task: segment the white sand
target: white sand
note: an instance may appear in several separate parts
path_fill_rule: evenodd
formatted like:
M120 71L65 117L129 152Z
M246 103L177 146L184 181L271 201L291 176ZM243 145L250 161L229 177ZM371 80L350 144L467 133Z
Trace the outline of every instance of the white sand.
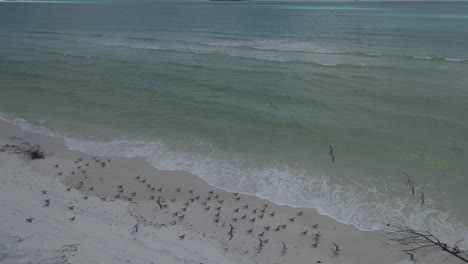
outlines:
M10 136L19 136L33 143L41 144L49 154L44 160L28 161L9 154L0 153L0 263L195 263L290 263L405 264L410 263L400 247L391 243L379 233L360 231L351 226L341 224L328 217L319 215L315 210L279 206L258 198L242 194L236 195L212 187L199 178L189 173L157 170L141 159L116 159L98 158L100 162L85 154L67 150L61 140L26 132L11 124L0 122L0 145L9 141ZM441 252L418 257L418 263L458 263ZM156 201L160 195L168 207L161 210ZM230 225L235 229L231 241L229 235ZM335 252L333 243L339 244L341 251ZM287 227L278 231L273 230L284 223ZM50 206L44 207L44 199L50 199ZM33 217L32 223L26 223L25 218ZM139 222L138 232L134 232L134 225ZM320 233L318 244L314 235ZM284 241L288 250L282 251ZM184 233L185 239L177 238ZM73 211L66 208L73 205ZM75 221L68 220L75 215ZM118 185L123 185L121 193ZM73 188L67 192L67 186ZM294 222L287 220L294 217ZM307 229L307 234L300 234ZM263 246L259 247L261 238Z
M225 254L218 243L186 231L177 226L157 229L141 226L137 232L131 233L137 221L127 213L128 203L123 201L105 202L95 196L83 201L81 194L74 190L67 192L65 188L58 180L37 174L26 164L16 157L0 153L0 209L0 263L7 263L147 263L236 263L233 258L240 259L239 256ZM188 235L183 241L175 236L183 232ZM50 199L50 207L44 207L44 199ZM26 223L25 218L34 217L32 223ZM74 223L68 219L74 216L76 217ZM42 194L41 190L47 190L47 194ZM73 210L68 209L68 206L74 206ZM251 263L248 261L241 261L240 263Z

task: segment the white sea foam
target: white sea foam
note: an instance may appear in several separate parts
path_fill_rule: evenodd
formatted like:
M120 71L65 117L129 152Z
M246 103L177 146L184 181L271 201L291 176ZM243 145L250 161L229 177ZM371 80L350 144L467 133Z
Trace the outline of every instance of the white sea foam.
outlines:
M216 155L210 156L197 154L197 148L208 146L204 144L195 144L188 146L183 152L170 149L161 141L116 140L107 142L92 141L69 138L52 131L42 122L29 122L23 119L4 115L0 115L0 119L15 123L24 129L38 133L64 138L67 146L71 149L98 156L131 157L141 157L158 169L188 171L204 179L211 185L231 191L239 192L253 195L269 200L280 205L315 208L320 214L329 216L342 223L349 224L366 231L382 229L388 223L404 223L413 228L428 230L446 241L455 242L462 238L468 242L468 228L454 217L435 209L437 203L428 198L424 207L420 206L419 201L410 195L395 197L379 192L375 188L357 183L331 183L329 177L322 172L318 171L313 172L278 164L255 168L245 165L245 161L240 158L225 160L215 159ZM214 155L218 151L213 149Z
M94 39L89 41L97 45L101 45L139 49L184 52L189 52L199 54L222 54L228 56L280 62L310 62L326 66L350 65L361 66L351 60L349 61L342 61L344 56L348 56L361 58L364 57L401 58L458 63L467 61L467 59L440 56L418 55L409 55L387 54L376 52L364 51L342 48L322 47L326 44L320 45L309 42L276 40L272 39L252 40L195 40L189 41L185 40L169 39L158 41L132 40L128 40L117 38L110 38L106 39Z

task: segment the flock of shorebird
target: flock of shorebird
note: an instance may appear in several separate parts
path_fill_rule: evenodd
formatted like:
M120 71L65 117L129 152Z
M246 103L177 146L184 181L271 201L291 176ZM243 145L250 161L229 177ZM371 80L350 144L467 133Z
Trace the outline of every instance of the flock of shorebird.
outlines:
M258 244L255 248L257 253L261 253L264 248L269 242L267 235L268 232L279 232L287 228L287 223L275 226L265 225L261 225L260 221L266 218L271 218L275 217L276 212L272 210L268 211L268 203L264 204L261 208L249 208L249 204L242 204L241 198L238 193L232 193L232 200L241 204L236 208L232 210L233 217L225 217L221 221L221 213L226 214L223 209L224 200L212 190L208 191L203 198L192 189L185 190L190 198L182 203L182 206L177 208L175 212L170 212L170 208L171 204L180 205L181 203L176 203L176 198L171 198L167 201L162 195L163 187L157 187L147 183L147 179L140 176L136 176L133 183L138 182L144 185L150 193L149 200L153 200L161 212L172 217L168 224L155 224L150 221L146 221L134 214L131 214L138 220L154 226L164 226L182 224L189 206L197 202L204 209L205 213L212 212L212 220L213 224L219 224L226 229L227 241L231 241L235 236L237 231L233 224L243 221L254 225L258 231L254 232L254 228L250 228L242 231L247 235L258 239ZM72 181L72 187L78 190L92 192L94 191L94 187L87 182L88 177L87 170L93 163L98 166L104 168L111 163L111 159L105 159L93 157L92 162L87 162L80 158L74 161L75 167L65 175L63 171L56 171L58 176L69 176L77 181ZM134 190L133 192L127 190L124 185L118 185L116 189L116 193L111 200L121 199L132 203L137 194ZM311 248L317 248L321 235L317 229L318 225L311 225L309 229L303 229L300 233L301 236L307 236L311 228L317 230L311 236L312 240ZM407 179L406 185L410 187L412 196L415 192L414 182L408 174L404 172ZM281 257L289 251L287 245L283 240L279 249ZM337 244L333 243L332 257L338 256L342 249ZM288 218L288 222L293 223L296 218L303 216L303 211L298 211L295 217ZM333 147L329 145L329 155L333 163L336 160L333 152ZM49 207L51 202L51 198L47 198L43 200L43 207ZM132 233L137 233L139 229L138 222L133 228ZM424 193L421 191L421 205L424 205ZM24 219L28 223L33 223L34 217ZM71 222L75 222L76 215L67 218ZM175 188L174 193L182 193L182 188ZM98 196L101 200L106 201L108 196ZM180 234L177 238L185 239L186 234ZM61 166L55 163L54 169L59 170ZM75 206L69 205L68 210L73 211ZM47 196L47 190L42 190L42 195ZM88 195L82 195L83 200L88 200ZM71 187L65 189L70 192ZM98 180L103 181L102 176Z
M260 208L249 208L249 204L244 204L240 202L241 198L238 193L232 193L233 201L241 204L230 212L224 212L224 214L234 214L234 217L224 218L224 221L221 220L221 215L224 210L223 205L226 199L221 199L219 194L217 194L212 190L208 191L203 198L199 194L195 194L192 188L187 190L191 198L183 201L181 207L179 207L173 212L170 211L170 206L176 202L175 198L169 199L169 202L159 194L156 201L156 195L151 195L149 200L155 200L159 209L163 212L170 215L172 219L168 224L175 225L184 221L186 217L186 213L189 206L197 202L203 209L207 213L212 211L212 223L221 225L221 227L226 228L227 241L231 241L234 237L237 229L232 225L241 221L253 224L258 224L262 219L275 217L276 211L267 211L269 206L267 202ZM279 232L287 228L287 223L274 227L267 225L260 225L261 230L254 234L254 228L243 230L245 234L253 237L257 237L258 241L256 248L257 253L260 253L269 242L269 240L266 236L268 232ZM157 188L150 184L146 184L146 180L139 175L134 178L143 184L150 190L161 193L163 188ZM312 247L317 248L321 233L318 231L312 234L313 242ZM287 221L291 223L295 221L296 217L301 217L304 211L298 211L295 217L291 217ZM118 196L131 202L136 193L134 192L127 196ZM287 252L288 248L285 242L282 242L281 257ZM333 252L333 256L337 256L341 250L337 244L334 244L335 248ZM125 193L123 184L116 187L119 193ZM150 222L144 222L155 226L165 226L165 224L161 224ZM309 230L306 229L300 232L300 235L307 236ZM310 226L311 229L318 229L318 223ZM174 191L178 193L182 192L182 188L176 188ZM185 238L185 233L178 236L181 240Z
M259 254L269 242L268 235L269 232L279 232L287 228L288 222L292 223L299 217L303 216L303 211L298 211L294 217L288 218L287 222L280 225L274 226L262 224L262 220L271 219L276 216L276 212L269 209L268 202L259 208L251 208L249 204L242 203L241 196L237 193L232 193L232 201L229 202L239 203L238 207L235 206L228 209L222 208L226 198L222 199L214 190L210 190L202 196L201 194L196 194L193 189L182 190L182 188L176 188L173 190L165 190L165 193L169 192L173 194L185 192L184 196L191 197L186 200L176 202L176 198L165 199L163 196L163 187L157 186L147 183L147 179L137 175L130 184L138 183L143 185L141 187L147 190L144 194L149 194L148 199L154 201L156 206L159 210L160 214L164 214L167 220L165 224L156 224L146 221L134 214L132 214L138 221L155 226L167 226L179 224L182 225L186 216L187 209L196 202L205 215L210 212L212 213L212 223L218 225L226 231L226 241L230 241L235 237L237 232L245 232L243 234L258 240L257 245L254 250ZM95 187L88 180L88 168L93 165L105 168L111 163L111 159L104 159L95 157L90 161L85 161L81 158L74 161L75 164L72 170L66 172L61 169L61 165L57 164L53 165L56 175L61 176L68 176L71 184L65 190L70 191L72 187L80 191L89 192L93 192ZM98 196L102 201L111 200L123 200L134 203L137 193L128 189L124 184L116 186L116 193L112 198L105 196ZM321 236L320 231L317 230L318 224L313 224L310 228L301 230L297 235L304 236L311 236L312 248L317 248ZM247 223L252 226L248 229L240 231L234 225L241 222ZM281 256L287 254L288 248L287 244L283 240L279 249ZM332 252L332 257L337 256L341 250L337 244L333 243L334 249ZM49 207L51 203L51 198L45 198L43 207ZM139 229L139 223L133 227L132 233L137 233ZM75 205L72 204L67 207L70 212L74 210ZM185 239L186 234L179 234L178 239ZM76 215L68 218L70 222L75 221ZM29 223L34 222L32 217L24 220ZM82 195L83 199L88 200L88 195ZM42 195L47 195L47 191L42 191ZM314 234L309 231L315 230ZM176 207L175 211L172 209Z

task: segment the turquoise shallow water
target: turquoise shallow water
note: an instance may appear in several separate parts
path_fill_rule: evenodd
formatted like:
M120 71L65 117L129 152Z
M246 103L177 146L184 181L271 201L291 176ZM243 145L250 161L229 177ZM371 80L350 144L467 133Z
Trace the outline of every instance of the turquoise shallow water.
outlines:
M402 220L416 227L428 229L456 240L468 234L468 211L466 207L468 179L468 62L468 4L461 2L401 2L397 3L343 2L311 3L307 2L244 2L238 3L188 2L140 3L73 3L65 4L0 3L0 110L2 118L19 123L26 128L65 137L69 147L94 154L144 157L157 168L188 170L205 179L211 184L231 190L254 194L282 204L313 207L322 213L365 230L377 229L384 223ZM409 173L416 183L416 197L423 191L428 199L422 208L419 199L410 195L403 172ZM328 155L329 145L334 147L336 162L332 163Z

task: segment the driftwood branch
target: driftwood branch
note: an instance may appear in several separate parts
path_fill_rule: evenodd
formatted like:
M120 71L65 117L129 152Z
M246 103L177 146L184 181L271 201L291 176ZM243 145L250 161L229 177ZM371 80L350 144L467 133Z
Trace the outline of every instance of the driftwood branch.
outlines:
M0 147L0 152L11 152L15 154L18 154L23 155L31 159L31 160L40 159L44 159L45 157L45 152L42 150L40 145L36 144L37 145L32 145L28 142L20 138L12 137L14 138L11 139L16 140L21 142L17 144L6 144Z
M415 230L404 225L392 225L386 225L392 229L392 231L388 231L388 238L396 242L405 247L404 252L412 256L413 253L421 252L425 255L431 252L436 250L440 250L449 254L465 263L468 263L468 255L466 251L462 250L459 246L459 244L462 240L457 241L455 244L451 245L443 242L429 231L421 231Z

